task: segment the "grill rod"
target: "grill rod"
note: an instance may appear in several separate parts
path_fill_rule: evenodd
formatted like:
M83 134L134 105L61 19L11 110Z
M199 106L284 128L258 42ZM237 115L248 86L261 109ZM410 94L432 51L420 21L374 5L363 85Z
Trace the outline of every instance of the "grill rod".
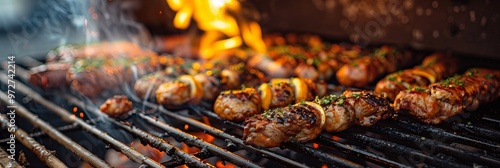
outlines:
M9 154L4 150L1 147L0 150L0 167L7 167L18 168L22 168L17 161L13 160L12 161L9 157L8 159Z
M306 167L302 164L272 152L266 149L259 149L249 145L245 145L242 140L226 133L223 131L193 119L179 115L169 111L162 107L153 103L142 101L135 95L129 94L128 96L134 101L144 103L142 104L148 107L148 108L155 109L159 111L169 117L186 123L190 125L203 130L216 137L220 139L227 139L234 143L239 145L240 147L244 147L245 149L255 151L263 155L269 156L269 158L280 163L288 166L299 167Z
M133 161L138 163L145 164L152 167L163 167L161 164L147 157L131 148L125 144L111 137L111 136L104 132L87 123L81 119L76 117L66 110L45 99L39 94L20 82L16 80L11 80L16 82L16 89L25 94L48 109L60 116L63 120L80 125L83 129L91 133L110 144L114 148L126 155ZM6 74L0 72L0 79L3 83L7 84L8 78ZM26 109L18 104L15 104L21 109ZM52 137L53 139L57 139L57 137ZM55 128L49 127L53 130ZM5 96L7 95L1 93Z
M432 135L434 137L441 137L473 146L480 147L480 148L498 153L500 152L500 145L496 144L497 143L482 141L450 133L440 128L433 127L428 125L421 124L405 120L398 120L397 124L404 128L413 132L416 134L420 134L425 133Z
M127 125L117 121L107 116L104 117L116 125L117 125L138 137L143 141L147 142L151 146L165 152L170 155L174 154L176 156L181 157L185 164L189 166L196 167L215 167L207 163L204 163L198 158L185 152L178 148L168 143L162 139L144 131L136 127L131 125ZM68 94L63 94L63 97L73 104L77 106L86 108L88 110L93 113L100 114L104 114L100 110L94 107L89 106L80 100Z
M50 167L57 168L66 168L67 166L62 162L48 150L42 145L32 138L22 129L17 127L18 126L13 125L15 131L10 133L14 134L16 139L20 141L23 145L30 149L31 151L37 155L40 160ZM0 125L2 125L2 127L6 127L9 123L7 118L8 117L2 114L0 116Z
M375 125L371 127L373 131L382 133L386 135L392 139L396 139L400 140L404 142L412 142L418 144L420 148L434 149L437 151L442 151L443 153L447 153L461 159L471 159L475 161L480 161L488 165L493 166L500 165L500 160L487 156L478 154L482 152L474 153L458 149L447 145L441 142L427 138L424 139L419 136L412 134L407 134L400 131L395 128L391 127L386 127L378 125Z
M60 144L64 146L88 163L93 166L98 167L112 167L98 157L93 154L58 131L57 131L51 126L27 110L27 109L15 102L12 106L17 106L16 115L20 115L21 117L25 118L30 122L36 127L40 128L42 131L46 132L48 136L52 138ZM1 92L0 97L1 101L7 103L9 100L5 93ZM3 83L6 76L2 73L0 73L0 77Z
M411 159L413 155L414 156L424 159L425 162L438 167L448 167L463 168L467 167L467 166L435 158L416 150L399 144L378 139L373 138L365 135L356 134L350 131L348 132L342 132L339 134L344 134L351 139L353 139L369 145L370 147L378 150L387 151L400 155L404 155ZM416 163L410 163L413 164L418 164Z

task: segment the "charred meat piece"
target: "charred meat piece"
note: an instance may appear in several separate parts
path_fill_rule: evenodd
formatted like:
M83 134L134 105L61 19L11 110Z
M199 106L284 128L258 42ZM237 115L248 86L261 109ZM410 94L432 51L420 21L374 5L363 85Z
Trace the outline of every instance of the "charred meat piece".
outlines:
M81 59L77 60L67 72L66 79L70 84L71 89L85 96L91 97L95 97L103 92L118 88L120 86L125 83L131 83L139 77L154 72L159 69L158 58L154 55L147 55L147 56L132 58L117 58L113 59L109 58Z
M329 132L340 132L354 125L365 126L371 126L381 119L386 119L394 114L394 110L388 101L382 97L376 96L373 92L367 91L359 91L347 90L341 96L330 95L316 101L318 103L324 108L326 115L326 119L325 130Z
M244 123L244 132L243 139L245 143L263 147L277 147L286 142L299 142L303 143L316 138L322 130L325 120L325 115L323 109L318 104L311 102L305 102L281 108L272 109L248 119Z
M29 82L34 85L38 87L46 90L51 89L59 89L63 87L67 87L68 86L68 82L66 80L66 74L71 65L70 63L59 63L53 62L55 63L49 63L45 65L41 65L36 67L31 68L29 71Z
M224 119L235 121L242 121L256 114L260 113L261 107L260 103L261 101L259 93L253 88L246 88L242 90L232 90L221 92L214 104L214 112L220 117Z
M422 64L413 68L398 72L387 75L384 79L380 80L377 84L375 90L376 93L385 95L389 100L393 101L399 92L408 88L412 88L417 86L421 87L425 87L430 84L439 81L452 75L458 70L457 61L451 57L447 57L441 54L434 54L429 56L428 56L423 60Z
M372 55L362 57L342 66L337 72L336 75L338 81L341 84L348 87L362 87L372 82L380 76L388 73L395 72L396 70L410 66L413 61L417 56L412 57L409 53L405 52L401 52L396 49L392 47L387 46L383 46L375 51Z
M156 91L160 85L160 84L168 82L173 80L174 76L167 74L168 73L164 71L161 71L154 73L143 77L136 81L134 85L134 90L137 95L141 98L146 99L155 99L156 95Z
M127 97L123 95L116 95L108 99L100 106L100 110L108 115L108 116L113 117L120 117L131 111L133 109L131 100L130 102Z
M270 104L270 108L282 107L295 103L295 94L294 87L289 84L290 83L281 82L280 83L272 84L271 89L271 94L272 96Z
M493 101L500 96L500 71L496 70L482 69L469 69L465 74L449 78L438 83L431 84L427 87L416 87L410 90L401 91L396 98L394 103L396 111L406 112L427 123L438 124L451 117L464 111L472 111L478 108L479 105Z
M160 84L156 92L156 98L157 102L163 105L167 108L172 109L178 109L186 105L191 104L196 104L200 103L203 97L203 87L193 76L189 75L183 75L172 81Z

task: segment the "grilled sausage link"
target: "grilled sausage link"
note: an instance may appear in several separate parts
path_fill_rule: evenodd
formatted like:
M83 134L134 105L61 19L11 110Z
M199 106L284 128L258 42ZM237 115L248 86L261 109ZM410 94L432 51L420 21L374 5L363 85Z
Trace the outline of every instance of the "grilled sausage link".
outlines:
M422 64L413 68L394 73L388 75L383 79L378 82L375 88L375 93L384 95L393 102L399 92L408 88L412 88L417 86L424 87L448 77L454 74L458 70L457 61L451 57L447 57L441 54L437 53L432 55L428 56L423 60Z
M322 108L318 104L311 102L304 102L301 103L281 108L277 108L265 111L264 113L256 115L246 120L244 124L244 132L243 139L245 143L265 147L276 147L285 142L291 142L291 141L304 143L317 137L322 130L323 126L325 123L325 114Z
M493 101L500 96L500 71L496 70L482 69L475 68L469 70L464 74L459 76L455 76L442 81L439 83L435 83L423 88L419 87L414 88L411 90L401 91L397 96L394 103L396 111L406 112L427 123L438 124L451 117L464 111L472 111L478 108L479 105Z
M360 58L353 61L349 64L344 65L337 71L336 76L339 83L345 86L352 87L362 87L374 81L378 77L384 74L394 72L398 69L408 67L413 61L412 57L409 53L405 52L401 52L396 49L392 47L387 46L383 46L375 51L371 56L365 56Z

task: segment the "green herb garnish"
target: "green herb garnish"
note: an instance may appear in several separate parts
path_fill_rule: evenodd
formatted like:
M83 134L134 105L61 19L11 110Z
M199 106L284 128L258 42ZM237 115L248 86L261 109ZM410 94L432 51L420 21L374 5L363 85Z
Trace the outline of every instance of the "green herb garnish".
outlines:
M353 97L358 98L360 97L360 94L358 93L353 93Z
M343 105L344 101L344 99L339 99L336 103L336 105Z
M421 92L427 91L427 89L419 87L420 86L417 86L414 88L416 90L414 91Z
M388 77L388 80L393 81L397 80L396 79L396 77L392 75Z

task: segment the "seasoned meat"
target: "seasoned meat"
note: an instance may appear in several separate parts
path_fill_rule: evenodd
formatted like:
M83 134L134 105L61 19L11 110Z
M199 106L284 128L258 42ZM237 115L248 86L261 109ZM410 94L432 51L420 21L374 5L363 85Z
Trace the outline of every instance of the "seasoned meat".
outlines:
M431 83L434 83L452 75L458 70L457 61L451 57L447 57L439 53L428 56L423 60L422 64L413 68L398 72L387 75L386 77L378 82L374 91L378 94L383 94L389 99L393 101L399 92L408 88L412 88L417 86L421 87L425 87Z
M242 121L256 114L260 113L261 109L261 101L259 93L253 88L246 88L243 90L231 90L222 92L217 98L214 104L214 112L220 117L224 119L235 121Z
M295 94L294 87L292 87L289 83L281 82L279 83L273 84L271 85L272 97L271 101L270 108L281 107L287 106L287 105L295 103Z
M384 74L394 72L398 69L402 68L407 67L414 61L417 56L411 56L410 54L401 52L396 49L392 47L387 46L383 46L375 51L372 55L362 57L358 59L354 60L350 63L344 65L337 71L336 76L339 83L345 86L352 87L363 87L372 82L380 76Z
M127 97L123 95L116 95L108 99L100 106L100 110L108 115L108 116L113 117L118 117L122 116L127 113L133 109L131 100L130 102Z
M396 111L406 112L427 123L437 124L463 111L472 111L478 108L479 105L490 102L496 99L500 96L500 71L495 70L481 69L469 69L465 74L449 78L438 83L431 84L427 87L416 87L411 90L401 91L396 98L394 103Z
M202 100L203 92L203 88L200 83L198 83L194 77L190 75L182 75L174 80L174 81L163 83L159 86L156 92L156 98L157 102L163 105L167 108L172 109L178 109L186 105L191 104L198 104Z
M301 103L285 107L268 110L263 113L247 119L244 123L244 132L243 139L245 143L258 146L267 147L276 147L285 142L299 142L304 143L317 137L322 130L325 120L325 115L323 109L317 104L310 102Z
M53 62L55 63L50 63L31 68L29 71L29 82L34 85L41 88L46 89L59 89L68 86L68 82L66 80L66 74L67 70L71 67L71 63L59 63Z
M203 100L210 102L214 101L222 90L223 89L219 79L217 77L210 75L200 73L194 76L194 79L202 85L203 89Z
M292 79L284 78L275 78L270 81L270 83L264 83L259 86L258 90L258 102L254 103L259 106L250 106L254 109L250 110L260 114L261 110L266 110L270 108L284 107L285 106L296 103L306 100L307 101L313 100L315 96L323 96L326 92L327 85L322 81L318 81L316 82L308 79L290 78ZM218 102L223 102L219 100L224 100L228 99L225 93L229 93L229 90L221 93L218 97L216 102L214 105L214 110L218 114L220 114L216 111L223 111L220 109L225 109L228 107L238 106L241 102L237 100L225 101L222 103L216 103ZM238 113L226 113L219 117L231 120L235 120L230 118L239 118L238 120L237 121L245 119L251 116L251 115L242 116L246 118L240 118L240 116L234 117L227 116L227 115L240 114ZM231 90L232 93L237 93L242 94L246 91L239 90ZM234 96L230 99L237 99L240 97L234 97ZM245 108L244 111L250 111Z
M376 96L373 92L367 91L359 91L347 90L342 95L338 96L333 95L327 96L317 101L319 103L323 106L326 114L326 121L325 130L329 132L339 132L348 128L353 125L366 126L371 126L381 119L386 119L394 114L394 110L388 101L382 97Z
M168 74L164 71L161 71L154 73L143 77L136 81L134 85L134 90L137 95L141 98L146 99L155 99L156 97L156 91L160 85L160 84L168 82L173 80L174 78L173 76ZM149 94L149 97L145 97L148 96Z

